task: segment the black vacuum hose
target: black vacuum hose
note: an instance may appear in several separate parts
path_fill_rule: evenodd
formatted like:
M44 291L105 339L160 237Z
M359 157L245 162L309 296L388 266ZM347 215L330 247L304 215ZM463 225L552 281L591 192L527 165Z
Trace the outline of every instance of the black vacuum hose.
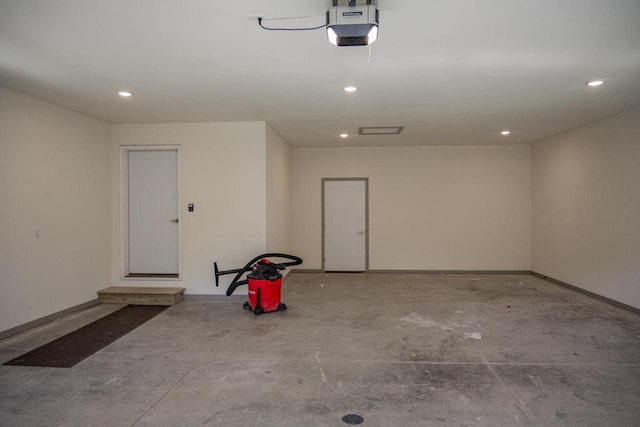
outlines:
M236 288L242 285L247 284L247 281L239 281L240 277L246 272L251 271L253 264L261 259L266 258L274 257L275 258L285 258L293 260L292 262L288 262L276 264L274 264L278 270L282 270L289 266L298 265L302 264L303 260L296 256L288 254L278 253L267 253L256 257L247 263L237 274L232 281L227 290L226 295L231 296L234 292Z

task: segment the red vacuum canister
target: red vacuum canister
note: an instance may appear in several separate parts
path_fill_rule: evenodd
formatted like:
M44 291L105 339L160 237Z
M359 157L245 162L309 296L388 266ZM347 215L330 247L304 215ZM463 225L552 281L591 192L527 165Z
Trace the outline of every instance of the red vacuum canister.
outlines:
M272 264L267 258L261 260L253 266L252 271L247 277L248 287L248 300L243 307L257 314L264 312L283 311L287 308L285 304L281 303L281 294L282 276L279 272L276 264Z
M254 258L242 268L222 271L218 269L218 265L214 261L214 270L216 286L218 286L220 276L231 274L236 274L227 290L226 295L231 296L238 287L242 285L248 285L248 301L244 303L244 309L252 311L256 315L264 313L279 311L283 311L288 308L281 301L282 274L279 273L287 267L302 264L303 260L297 256L280 253L267 253ZM272 263L268 258L284 258L292 261L281 263ZM240 279L246 271L249 273L244 281Z

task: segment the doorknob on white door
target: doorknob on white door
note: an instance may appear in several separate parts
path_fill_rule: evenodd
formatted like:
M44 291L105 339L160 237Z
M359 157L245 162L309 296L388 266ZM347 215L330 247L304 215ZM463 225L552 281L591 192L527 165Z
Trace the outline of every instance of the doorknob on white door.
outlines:
M178 223L179 221L177 218L175 219L170 220L171 223Z

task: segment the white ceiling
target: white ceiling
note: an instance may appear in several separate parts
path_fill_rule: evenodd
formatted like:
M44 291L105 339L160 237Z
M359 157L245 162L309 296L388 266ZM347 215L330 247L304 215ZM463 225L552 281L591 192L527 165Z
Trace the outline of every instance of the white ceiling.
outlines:
M529 143L622 111L640 105L640 0L380 0L380 38L369 49L365 47L336 47L328 43L324 30L297 32L264 31L246 16L258 14L270 18L323 14L329 6L326 0L0 0L0 84L110 123L204 122L215 121L267 121L293 146L353 146ZM357 136L358 126L405 126L403 134L396 136ZM302 26L324 24L323 16L304 19L264 22L271 26ZM588 88L584 82L597 78L607 79L604 87ZM122 99L115 94L124 88L135 92L134 98ZM341 88L352 83L360 89L354 94L346 94ZM508 138L498 134L504 127L513 130ZM347 141L337 137L342 131L352 135Z

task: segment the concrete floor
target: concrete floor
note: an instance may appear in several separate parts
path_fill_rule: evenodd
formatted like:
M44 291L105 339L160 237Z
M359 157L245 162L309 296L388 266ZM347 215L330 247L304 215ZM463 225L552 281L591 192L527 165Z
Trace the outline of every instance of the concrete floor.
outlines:
M340 417L351 412L363 416L365 426L640 426L640 316L528 275L293 274L285 281L283 301L290 307L286 312L256 316L242 309L242 303L195 300L185 300L70 369L0 366L0 426L347 426ZM103 304L0 342L0 364L120 308Z

